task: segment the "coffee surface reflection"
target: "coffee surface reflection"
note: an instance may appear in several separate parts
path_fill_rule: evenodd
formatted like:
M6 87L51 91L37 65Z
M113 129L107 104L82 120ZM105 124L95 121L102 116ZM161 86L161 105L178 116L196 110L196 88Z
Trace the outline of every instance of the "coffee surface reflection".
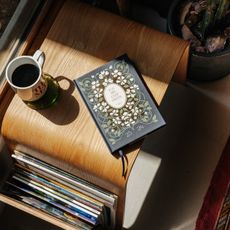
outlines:
M12 82L15 86L22 87L27 87L34 84L37 80L39 76L39 70L35 65L31 64L25 64L20 66L15 69L12 75Z

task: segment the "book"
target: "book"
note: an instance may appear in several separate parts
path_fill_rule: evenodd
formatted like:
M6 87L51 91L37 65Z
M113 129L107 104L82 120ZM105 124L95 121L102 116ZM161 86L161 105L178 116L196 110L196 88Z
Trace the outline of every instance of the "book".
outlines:
M123 149L126 146L133 143L154 131L165 125L165 121L159 111L155 102L144 81L127 55L123 55L88 73L74 80L74 82L94 120L104 139L109 149L113 154Z
M39 182L27 177L27 176L20 174L18 174L17 172L11 177L19 180L20 179L29 183L29 185L34 186L32 185L37 186L46 192L52 197L52 196L57 199L67 204L81 214L82 214L90 218L91 216L95 218L96 218L102 213L99 211L97 211L93 209L90 210L86 207L88 206L82 206L81 203L77 202L73 199L68 196L64 195L61 191L58 191L43 184Z
M59 192L68 197L68 199L72 199L74 203L75 203L82 207L97 213L97 211L103 211L103 209L104 205L93 199L83 195L75 190L74 190L63 185L62 184L41 175L42 174L32 172L32 171L17 164L15 166L15 170L16 172L25 176L30 179L35 181L45 186L50 189L54 189L55 191L59 191Z
M49 214L66 222L82 229L89 230L93 228L93 226L88 224L81 221L76 217L48 203L36 198L22 191L15 185L10 184L11 187L9 189L10 194L8 195L14 195L14 199L16 196L16 199L29 205L33 207L43 211Z
M16 182L14 181L10 182L9 181L5 182L10 186L13 187L8 191L15 193L14 196L20 196L20 192L17 191L20 191L34 198L34 197L45 202L62 211L66 213L68 213L69 217L72 216L73 216L75 220L75 224L77 224L77 225L87 229L89 228L89 229L93 228L87 223L82 221L78 218L78 214L69 208L62 204L61 204L54 199L51 198L47 196L41 192L39 193L34 189L30 187L25 184L24 185ZM12 188L16 189L18 190L12 190Z
M26 166L26 167L51 178L61 183L70 187L99 200L106 204L113 206L116 206L116 202L117 196L106 191L90 183L64 171L44 162L37 159L21 152L14 150L14 154L11 155L18 163Z
M78 206L63 198L47 190L43 187L41 187L36 183L32 183L34 182L30 181L23 177L17 175L13 175L13 179L20 182L24 184L24 186L26 185L36 193L39 198L50 203L55 206L60 208L65 211L66 211L79 218L94 225L98 224L98 217L100 216L93 214L95 215L91 215L88 213L84 212L78 208Z
M91 224L95 224L99 223L109 229L115 227L117 202L118 197L114 194L75 176L60 169L22 152L14 150L14 154L11 155L15 161L14 173L12 178L28 185L35 190L43 193L43 196L47 195L51 198L68 206L74 213L77 211L80 215L79 218L83 219ZM93 217L94 221L87 219ZM53 205L57 205L56 201Z

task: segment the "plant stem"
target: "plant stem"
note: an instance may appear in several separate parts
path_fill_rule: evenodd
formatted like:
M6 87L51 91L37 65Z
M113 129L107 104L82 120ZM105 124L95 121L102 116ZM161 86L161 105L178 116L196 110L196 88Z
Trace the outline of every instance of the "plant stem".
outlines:
M222 19L220 18L223 18L227 11L229 6L229 0L220 0L219 3L218 8L217 8L214 20L214 23L220 20Z
M205 33L210 24L213 22L214 14L215 14L215 10L214 10L216 6L216 0L208 0L207 3L207 10L206 10L202 20L201 34L202 38L200 39L204 40ZM219 0L221 1L223 0Z

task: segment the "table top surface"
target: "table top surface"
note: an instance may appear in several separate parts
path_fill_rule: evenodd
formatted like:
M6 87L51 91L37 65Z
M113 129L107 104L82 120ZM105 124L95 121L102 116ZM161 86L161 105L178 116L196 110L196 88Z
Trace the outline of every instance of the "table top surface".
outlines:
M77 1L70 0L65 2L44 41L40 49L45 52L46 58L43 70L57 79L61 87L60 99L56 105L48 109L36 111L29 108L15 95L7 111L3 122L2 133L7 139L45 154L41 158L61 168L71 172L116 194L125 187L128 176L141 146L141 141L129 147L126 152L128 164L127 169L127 177L122 177L122 165L121 160L111 154L72 81L86 73L102 65L113 58L125 53L136 63L157 103L160 104L187 44L181 40L159 32L137 23L98 9Z

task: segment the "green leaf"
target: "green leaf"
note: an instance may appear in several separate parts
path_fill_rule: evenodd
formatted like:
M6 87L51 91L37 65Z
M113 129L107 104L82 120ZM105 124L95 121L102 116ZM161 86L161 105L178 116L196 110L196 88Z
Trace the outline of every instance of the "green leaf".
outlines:
M214 23L221 20L226 14L227 11L229 6L229 0L220 0L219 3L218 7L215 14Z

